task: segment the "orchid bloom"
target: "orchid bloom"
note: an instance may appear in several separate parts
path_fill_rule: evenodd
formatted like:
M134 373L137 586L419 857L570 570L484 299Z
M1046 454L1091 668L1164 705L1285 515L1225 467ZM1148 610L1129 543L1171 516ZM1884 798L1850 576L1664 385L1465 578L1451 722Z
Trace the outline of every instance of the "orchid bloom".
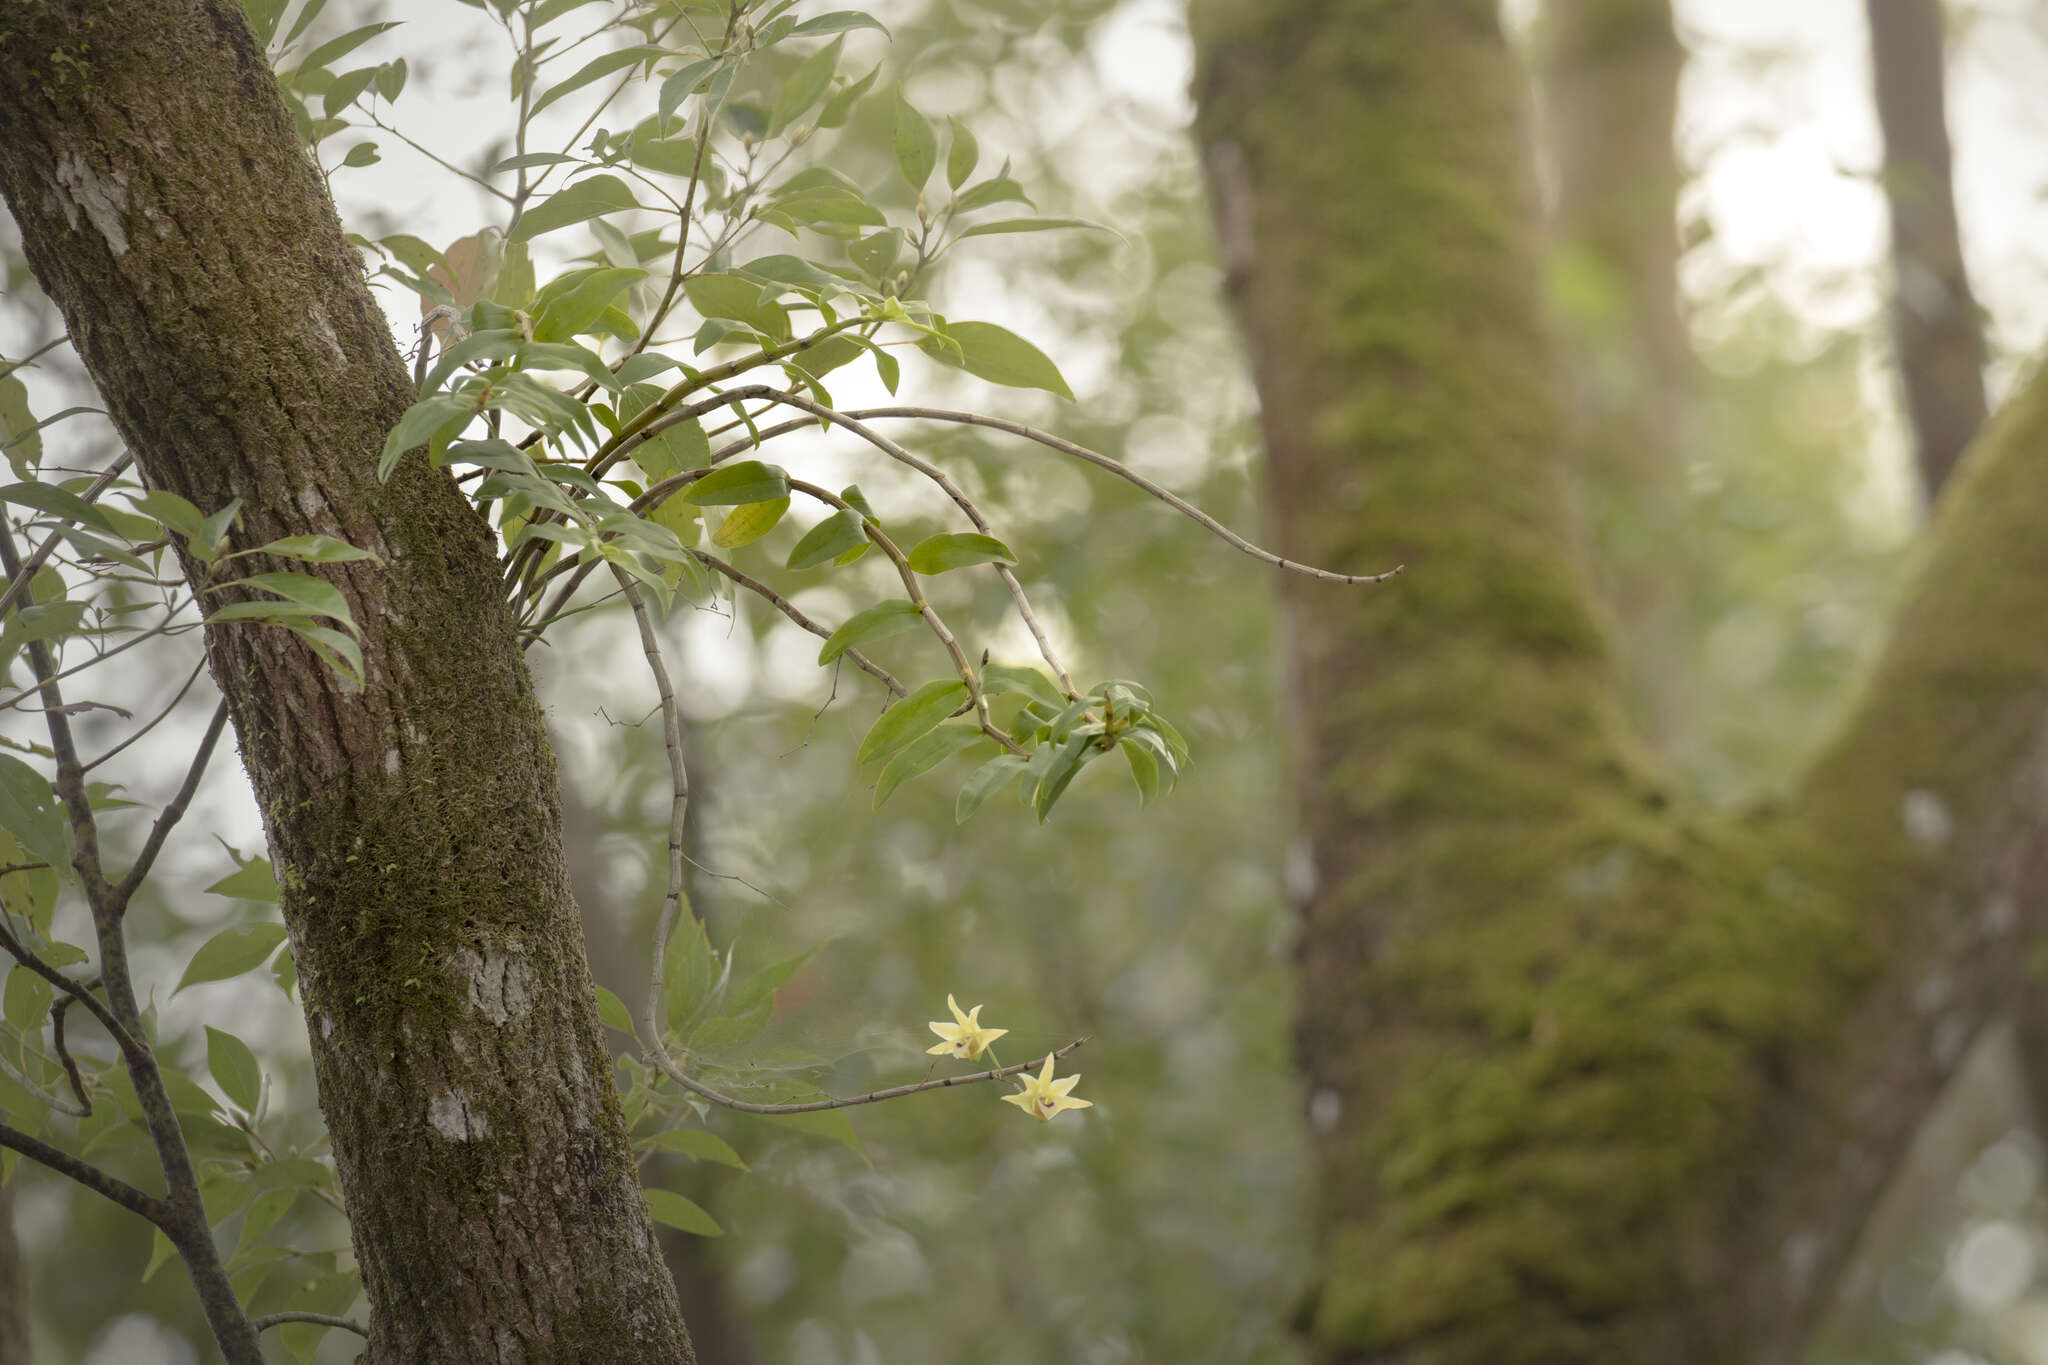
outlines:
M1054 1054L1048 1054L1039 1075L1034 1078L1027 1075L1020 1078L1022 1090L1016 1094L1004 1095L1002 1099L1016 1105L1041 1122L1047 1121L1064 1110L1092 1107L1092 1102L1071 1097L1070 1092L1079 1079L1079 1073L1053 1080Z
M972 1061L980 1057L990 1043L1004 1035L1008 1030L985 1028L978 1023L979 1005L964 1013L950 993L946 1002L956 1023L934 1021L928 1026L943 1041L927 1049L928 1055L949 1055Z

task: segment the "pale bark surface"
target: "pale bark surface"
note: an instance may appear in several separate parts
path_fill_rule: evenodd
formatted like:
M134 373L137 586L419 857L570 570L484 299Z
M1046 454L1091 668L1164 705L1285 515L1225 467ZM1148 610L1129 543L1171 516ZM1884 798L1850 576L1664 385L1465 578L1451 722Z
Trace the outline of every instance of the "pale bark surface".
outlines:
M1794 1361L1884 1183L1970 1040L2009 1001L2048 881L2042 834L2048 760L2048 543L2037 532L2048 503L2048 383L2015 402L1947 493L1922 577L1852 719L1784 809L1725 818L1688 810L1636 761L1615 672L1572 546L1568 453L1537 285L1536 214L1515 70L1489 0L1197 0L1198 119L1230 282L1260 386L1274 520L1284 554L1336 566L1405 561L1404 578L1368 592L1292 582L1287 603L1301 817L1317 874L1302 911L1300 1050L1323 1181L1322 1274L1304 1325L1318 1359L1384 1365L1752 1365Z
M1894 279L1892 315L1896 360L1923 485L1930 499L1938 495L1960 456L1985 420L1984 355L1978 316L1963 258L1954 195L1945 103L1945 49L1941 0L1867 0L1876 104L1885 144L1883 180L1890 211Z
M1543 144L1554 182L1550 216L1551 303L1568 343L1563 358L1571 446L1592 540L1596 582L1618 628L1617 652L1628 685L1631 716L1659 752L1683 758L1692 735L1694 660L1686 600L1688 567L1683 545L1685 479L1682 442L1695 359L1678 304L1677 200L1682 178L1672 136L1685 54L1675 34L1669 0L1549 0L1542 11L1537 38Z
M235 549L298 533L340 536L383 560L318 569L346 595L361 629L368 684L356 689L281 630L209 628L209 663L230 707L266 823L304 996L316 1072L371 1311L370 1362L688 1361L692 1356L626 1145L564 862L554 763L502 594L491 532L449 479L415 456L384 486L374 476L383 436L410 402L409 378L239 6L231 0L25 0L0 16L0 183L40 283L55 302L146 480L210 511L242 499ZM246 571L301 567L242 559Z

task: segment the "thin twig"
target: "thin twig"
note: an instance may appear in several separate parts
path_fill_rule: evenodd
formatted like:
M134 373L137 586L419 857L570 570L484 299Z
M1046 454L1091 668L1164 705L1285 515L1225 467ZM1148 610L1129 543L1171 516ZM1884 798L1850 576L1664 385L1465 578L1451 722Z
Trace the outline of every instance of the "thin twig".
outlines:
M0 1143L96 1192L139 1215L169 1233L174 1223L174 1209L165 1200L152 1196L106 1172L26 1133L0 1122Z
M365 1328L347 1318L307 1311L289 1310L269 1314L253 1319L251 1325L259 1334L275 1326L293 1323L306 1323L346 1330L366 1338L370 1335Z
M845 415L854 420L897 418L938 421L978 426L1020 436L1091 464L1130 483L1193 520L1241 552L1277 568L1329 582L1353 584L1381 583L1403 572L1404 565L1370 575L1344 574L1286 559L1243 538L1189 502L1113 458L1025 424L966 411L900 406L859 410Z
M228 719L228 703L224 697L218 704L178 791L153 824L142 848L130 870L114 890L115 914L124 913L128 902L153 865L168 835L182 818L192 799Z
M32 552L18 574L12 576L4 593L0 593L0 618L4 616L28 591L38 569L45 563L60 541L60 535L54 532ZM125 451L105 470L100 472L94 483L78 496L87 503L95 501L132 462L132 452Z
M97 758L83 765L83 771L89 772L117 755L162 723L184 698L205 668L205 660L203 654L184 683L166 706L149 722Z
M658 1067L690 1092L721 1106L740 1112L764 1115L787 1115L838 1109L890 1100L927 1091L995 1081L1039 1068L1046 1059L1040 1058L989 1071L962 1076L952 1076L886 1088L851 1097L828 1097L813 1101L763 1104L740 1100L703 1085L673 1066L664 1051L653 1054ZM1083 1036L1050 1053L1054 1059L1062 1058L1091 1040Z

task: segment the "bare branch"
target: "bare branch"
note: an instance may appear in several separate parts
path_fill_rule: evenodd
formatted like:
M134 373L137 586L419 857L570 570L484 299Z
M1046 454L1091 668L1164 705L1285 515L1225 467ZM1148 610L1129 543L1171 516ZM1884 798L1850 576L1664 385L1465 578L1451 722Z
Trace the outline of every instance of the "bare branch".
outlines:
M146 1219L169 1234L175 1222L173 1209L169 1204L53 1146L0 1122L0 1146L5 1146L89 1188Z
M307 1323L346 1330L367 1338L369 1334L365 1328L347 1318L307 1311L291 1310L264 1315L252 1320L251 1325L259 1333L276 1326L294 1323Z
M740 1112L762 1115L785 1115L845 1108L890 1100L928 1091L999 1080L1041 1067L1045 1059L1039 1058L990 1071L961 1076L952 1076L886 1088L851 1097L828 1097L812 1101L764 1104L740 1100L723 1094L693 1079L676 1067L663 1050L650 1052L658 1068L690 1092L719 1106ZM1052 1058L1062 1058L1091 1040L1084 1036L1054 1051Z
M53 532L31 555L18 574L12 574L5 592L0 594L0 618L27 593L36 573L54 551L62 538ZM124 472L132 461L132 453L124 451L108 468L100 473L95 482L79 495L87 503L93 502Z
M1093 465L1119 477L1190 518L1234 548L1276 568L1331 582L1357 584L1380 583L1402 572L1404 565L1371 575L1344 574L1289 560L1242 538L1191 503L1111 457L1021 423L971 412L919 407L890 407L860 410L845 415L852 420L899 418L939 421L982 427L1020 436Z
M202 655L185 682L165 707L153 718L123 740L95 759L83 765L83 771L89 772L125 750L163 722L185 697L205 667L205 659Z
M150 870L170 832L182 818L192 799L228 719L228 704L224 697L217 705L215 712L192 760L179 790L154 823L132 867L113 892L115 915L123 914L130 899Z

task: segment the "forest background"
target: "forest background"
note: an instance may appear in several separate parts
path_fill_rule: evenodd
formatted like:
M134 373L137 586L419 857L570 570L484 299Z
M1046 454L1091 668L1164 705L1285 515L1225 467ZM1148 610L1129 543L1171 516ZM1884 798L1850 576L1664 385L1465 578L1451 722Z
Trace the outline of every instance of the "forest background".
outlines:
M727 1235L675 1248L695 1272L685 1312L707 1360L1296 1360L1288 1325L1311 1273L1309 1120L1289 1056L1294 1004L1287 757L1270 578L1127 491L957 435L940 449L970 467L1029 544L1052 624L1091 675L1135 674L1183 707L1198 761L1173 798L1137 817L1128 788L1086 781L1043 828L1006 804L956 831L947 793L907 788L874 814L850 755L872 703L819 677L811 641L743 601L676 618L698 790L694 853L709 875L692 887L717 941L756 965L827 943L781 993L771 1041L829 1059L828 1088L855 1091L912 1063L947 991L990 1006L1026 1053L1092 1035L1079 1059L1096 1110L1042 1130L953 1094L856 1112L857 1144L735 1119L718 1123L751 1170L676 1161L664 1178L715 1215ZM1894 600L1923 513L1891 361L1881 159L1856 7L1714 4L1678 7L1689 62L1677 122L1681 307L1698 364L1683 426L1683 611L1671 637L1691 694L1674 761L1710 803L1767 797L1812 753ZM1045 210L1107 222L1124 235L1006 237L948 265L936 289L951 311L1000 318L1058 357L1080 401L1009 411L1111 451L1241 528L1259 524L1257 411L1229 317L1188 123L1186 40L1171 6L960 4L879 8L893 35L870 56L902 67L919 108L971 124L992 160L1008 155ZM1959 1201L1898 1242L1846 1329L1862 1359L2036 1359L2039 1148L1995 1103L1929 1185ZM599 981L630 997L659 880L667 775L628 637L610 619L565 631L538 664L570 799L570 845ZM2048 115L2024 78L2045 40L2037 10L1956 5L1948 10L1962 235L1985 314L1993 403L2009 393L2048 316L2039 241ZM126 1213L31 1171L16 1195L39 1347L52 1360L207 1358L188 1288L176 1275L145 1275L151 1239ZM202 1021L259 1041L277 1123L303 1141L315 1130L297 1008L271 988L228 982L162 1000L161 1030L203 1053ZM334 173L344 221L367 236L406 229L446 245L490 221L490 208L383 137L381 164ZM167 990L197 946L253 906L197 893L234 870L220 847L187 837L168 854L164 902L137 916L136 967ZM366 44L362 59L419 51L397 126L489 131L499 92L466 79L459 9ZM1559 252L1547 280L1562 326L1597 326L1616 309L1599 263ZM200 796L191 826L254 853L261 829L238 774L224 764ZM51 325L18 269L9 282L7 355L34 350ZM856 119L846 171L888 166L887 123L880 111ZM40 413L88 400L75 377L49 366L32 376ZM381 17L336 0L308 41ZM1543 15L1523 10L1510 21L1540 71ZM173 776L192 733L173 727L149 742ZM107 457L80 422L60 431L75 464ZM382 297L403 337L416 304L392 289ZM460 165L495 159L485 146L440 145ZM802 600L829 615L850 605L824 590ZM307 1213L308 1245L343 1236Z

